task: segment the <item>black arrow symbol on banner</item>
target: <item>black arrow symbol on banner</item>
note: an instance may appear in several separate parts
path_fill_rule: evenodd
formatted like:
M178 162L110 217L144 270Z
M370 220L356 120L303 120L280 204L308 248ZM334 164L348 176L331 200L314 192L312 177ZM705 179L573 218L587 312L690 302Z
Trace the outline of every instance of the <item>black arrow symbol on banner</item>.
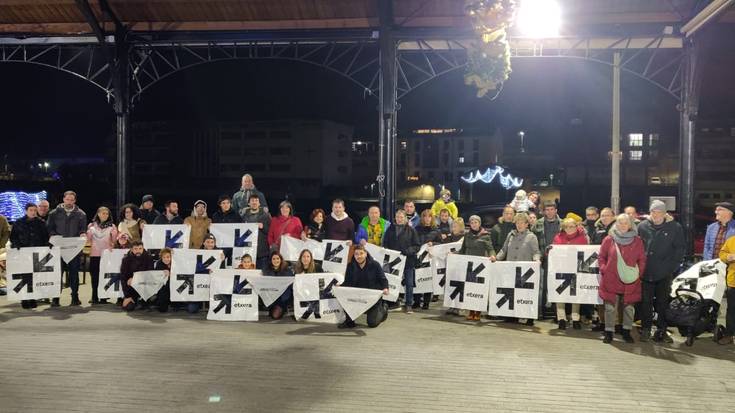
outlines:
M119 292L120 284L120 273L106 273L103 275L103 279L109 279L109 280L104 286L104 290L108 291L107 290L114 285L114 287L113 291L117 292L118 290Z
M332 249L332 243L327 243L324 256L324 261L327 261L337 263L342 263L342 258L336 256L345 248L341 244L336 247L338 248Z
M417 262L418 264L414 267L417 269L430 267L431 263L432 262L428 261L424 262L429 253L427 249L418 257Z
M22 273L20 274L13 274L12 278L15 280L22 280L12 289L18 294L23 288L27 286L26 293L33 293L33 273Z
M183 236L183 233L180 229L172 238L172 230L165 230L165 246L168 248L182 248L182 243L177 241Z
M209 266L211 266L216 260L216 258L210 256L207 260L203 262L203 255L197 255L196 263L196 267L195 274L209 274L210 272Z
M384 257L383 268L384 272L386 272L395 275L399 275L398 269L393 268L397 265L401 263L401 258L400 257L396 257L393 261L390 261L390 256L386 254Z
M516 279L515 288L532 289L534 288L534 283L527 281L534 275L534 269L530 268L523 274L521 274L522 267L516 267Z
M248 288L246 290L245 286L248 284L248 280L246 279L241 282L240 281L240 275L236 275L234 278L233 283L233 294L252 294L252 289Z
M484 263L480 263L480 265L473 269L473 263L468 261L466 271L466 282L484 283L484 277L477 277L485 268Z
M231 314L232 294L216 294L212 297L220 303L213 310L214 313L218 313L223 307L225 310L225 314Z
M44 258L39 260L40 253L33 252L32 256L33 264L33 273L44 272L53 272L53 266L46 266L47 263L53 258L52 254L48 253L44 256Z
M576 296L577 273L556 273L556 280L564 280L556 289L557 294L561 294L565 289L570 288L570 296Z
M194 274L177 274L177 280L184 282L177 288L177 291L180 295L188 286L188 290L187 294L193 295L194 291L194 287L193 282L194 278Z
M240 229L236 227L235 231L234 244L235 247L251 247L253 243L249 241L245 242L250 236L253 232L249 229L247 229L245 233L241 236L240 233Z
M337 283L336 279L331 280L330 283L325 286L325 279L321 278L319 280L320 299L331 299L335 297L332 294L332 289Z
M313 314L315 318L319 319L321 318L320 311L320 300L314 300L312 301L300 301L299 303L301 307L306 307L305 311L300 318L307 319Z
M599 274L599 267L593 267L592 264L596 263L598 259L598 254L599 253L595 252L586 259L584 257L584 251L577 251L577 272L581 273L594 274Z
M452 287L456 287L455 288L450 294L450 299L453 300L459 295L459 302L463 302L465 282L456 280L450 280L449 284L451 288Z
M501 308L507 301L509 310L514 310L514 288L497 288L497 294L502 294L503 296L497 301L496 306L497 308Z
M437 275L441 275L441 280L440 278L439 285L440 287L444 287L446 283L446 268L438 268L437 271Z

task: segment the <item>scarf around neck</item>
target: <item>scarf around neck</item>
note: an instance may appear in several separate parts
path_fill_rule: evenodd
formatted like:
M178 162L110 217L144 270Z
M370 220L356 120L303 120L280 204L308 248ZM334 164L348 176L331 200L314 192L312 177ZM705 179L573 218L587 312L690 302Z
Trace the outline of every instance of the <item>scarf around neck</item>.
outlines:
M636 231L631 229L625 233L620 233L617 228L613 227L610 231L610 235L618 245L630 245L634 240L637 235Z

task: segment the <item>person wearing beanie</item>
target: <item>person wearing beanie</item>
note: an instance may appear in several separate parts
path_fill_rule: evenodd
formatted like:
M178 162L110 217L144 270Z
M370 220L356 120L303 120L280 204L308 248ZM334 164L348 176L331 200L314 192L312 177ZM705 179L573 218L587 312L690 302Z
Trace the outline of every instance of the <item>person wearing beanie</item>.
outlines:
M561 223L562 231L555 236L553 241L553 245L587 245L589 242L584 228L578 225L578 221L568 215ZM566 303L556 303L558 326L559 330L565 330L567 324ZM581 329L580 316L580 304L571 304L571 316L574 329L578 330Z
M458 216L458 209L454 200L451 199L451 191L445 188L440 191L440 196L432 205L431 209L433 217L438 217L442 209L446 209L448 210L452 219L456 219Z
M144 220L148 224L153 224L156 219L162 214L154 208L154 199L152 195L148 194L142 197L142 199L139 214L140 212L140 218Z
M481 225L481 218L477 215L473 215L469 218L470 230L464 235L462 245L456 253L463 255L467 255L489 257L494 262L496 253L493 247L491 236ZM480 311L468 311L467 320L472 321L480 321Z
M735 211L735 206L729 202L721 202L716 204L715 213L716 222L710 224L707 228L704 241L703 260L710 260L718 258L721 249L725 242L731 237L735 236L735 221L733 218L733 211Z
M650 216L639 225L638 232L644 242L647 259L645 270L643 274L641 310L641 341L647 341L651 336L651 329L653 322L653 311L655 302L655 310L658 315L656 324L657 330L653 338L656 342L673 342L666 332L666 319L664 315L669 303L672 278L674 273L678 268L684 257L685 251L685 242L682 226L667 213L666 204L659 200L655 200L650 204Z
M203 244L205 237L209 231L209 227L212 221L207 215L207 204L202 200L197 200L194 204L194 208L192 211L191 215L184 220L184 224L191 226L190 241L189 248L194 249L198 248Z

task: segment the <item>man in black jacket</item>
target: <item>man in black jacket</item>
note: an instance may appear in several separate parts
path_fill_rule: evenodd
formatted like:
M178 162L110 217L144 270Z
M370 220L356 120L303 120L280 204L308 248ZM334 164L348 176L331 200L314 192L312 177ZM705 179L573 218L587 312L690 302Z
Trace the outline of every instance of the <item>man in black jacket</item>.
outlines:
M650 339L654 305L657 315L657 330L653 338L657 342L673 342L666 332L665 312L668 306L673 275L683 259L685 251L685 241L681 225L673 220L667 213L665 204L659 200L654 200L650 207L650 217L639 225L638 231L645 244L647 259L642 285L641 319L642 327L640 341L646 341Z
M384 295L387 295L389 286L381 265L370 257L365 249L363 245L356 245L352 262L348 266L346 271L345 280L342 285L348 287L382 290ZM387 319L388 312L387 307L381 298L366 312L368 325L369 327L374 328ZM339 325L339 328L353 328L356 326L353 320L347 315L346 321Z
M86 236L87 226L87 218L85 212L76 205L76 193L73 191L65 191L63 198L63 203L57 206L48 216L46 224L50 236L59 235L63 237L75 237ZM62 263L62 270L67 271L68 283L71 290L71 306L78 306L82 304L78 296L80 260L81 252L76 257L67 263ZM52 299L52 306L59 306L59 298Z
M170 200L165 202L165 213L156 217L153 223L155 225L179 225L184 224L183 220L178 214L178 202Z
M125 311L134 311L139 295L132 286L132 281L134 273L140 271L148 271L154 269L154 261L151 255L145 250L141 241L134 241L131 245L131 249L125 256L122 261L120 271L120 283L123 290L124 298L122 306Z
M31 202L25 205L26 215L15 222L12 228L10 235L11 248L43 247L49 245L49 237L45 222L37 216L37 206ZM21 300L22 307L26 309L37 307L36 300Z
M271 220L270 214L261 207L259 194L251 194L248 203L249 207L241 211L243 222L248 223L257 223L259 228L256 263L257 269L262 269L266 267L270 261L267 237Z
M154 201L153 196L148 194L143 196L140 208L140 214L141 218L148 224L153 224L157 217L161 215L154 207Z

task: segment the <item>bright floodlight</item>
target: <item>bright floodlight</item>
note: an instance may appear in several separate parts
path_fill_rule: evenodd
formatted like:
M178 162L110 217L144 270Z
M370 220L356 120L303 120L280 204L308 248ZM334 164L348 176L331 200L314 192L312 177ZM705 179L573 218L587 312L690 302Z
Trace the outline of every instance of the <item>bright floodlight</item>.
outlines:
M553 37L558 36L561 23L561 11L558 3L554 0L522 0L517 19L517 23L523 35L536 38Z

